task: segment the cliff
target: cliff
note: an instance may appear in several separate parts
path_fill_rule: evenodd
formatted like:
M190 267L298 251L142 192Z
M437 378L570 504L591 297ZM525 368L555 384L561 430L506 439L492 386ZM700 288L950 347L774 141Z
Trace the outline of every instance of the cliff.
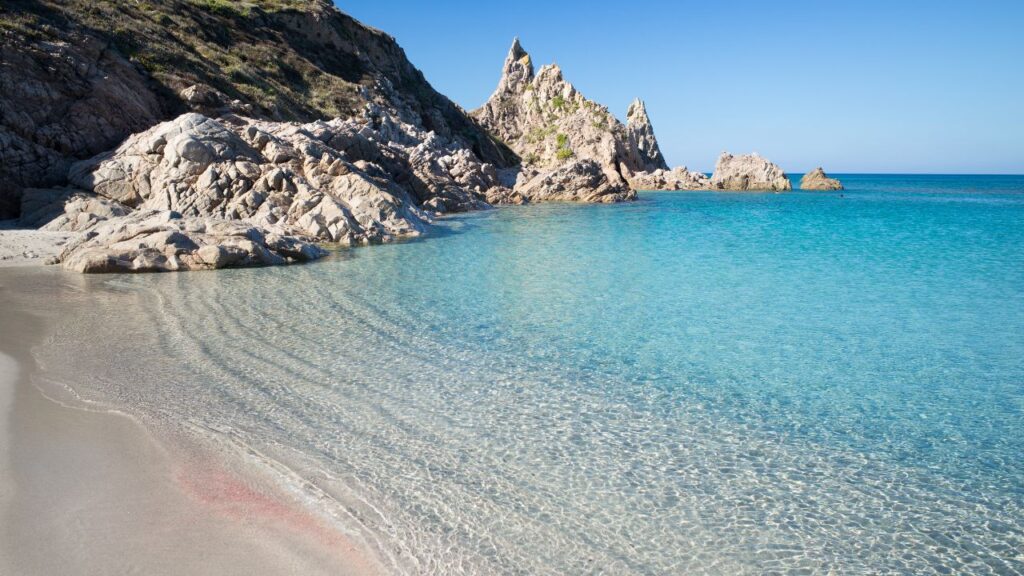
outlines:
M369 103L384 108L399 121L469 148L481 161L503 168L519 163L513 152L492 138L450 100L434 90L391 36L362 24L337 10L329 0L143 0L130 2L85 0L11 0L0 3L0 218L18 215L22 189L64 185L70 164L118 146L127 136L192 110L215 116L227 111L262 120L310 122L318 119L361 116Z

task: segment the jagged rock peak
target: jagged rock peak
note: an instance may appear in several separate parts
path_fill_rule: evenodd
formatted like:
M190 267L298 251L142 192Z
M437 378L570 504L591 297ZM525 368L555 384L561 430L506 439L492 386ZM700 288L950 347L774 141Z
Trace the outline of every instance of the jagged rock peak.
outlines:
M584 97L564 76L560 67L554 64L545 65L535 72L531 59L517 39L507 55L498 89L485 104L471 114L485 129L510 147L521 159L526 172L544 173L563 169L576 161L593 160L611 184L621 190L628 190L628 179L635 173L666 168L648 120L631 129L614 117L606 107ZM583 172L591 171L589 165Z
M658 144L644 101L638 98L630 104L627 113L627 128L632 142L646 160L645 166L641 167L641 171L648 172L659 170L667 170L668 166Z
M514 40L504 64L502 76L495 94L516 93L523 91L532 81L535 74L534 67L531 57L523 48L517 36Z
M642 99L636 97L630 105L627 111L627 121L632 124L650 124L649 116L648 116L645 103Z
M804 175L800 183L801 190L817 190L826 191L843 190L844 188L841 182L836 179L828 177L823 168L819 167L814 170Z

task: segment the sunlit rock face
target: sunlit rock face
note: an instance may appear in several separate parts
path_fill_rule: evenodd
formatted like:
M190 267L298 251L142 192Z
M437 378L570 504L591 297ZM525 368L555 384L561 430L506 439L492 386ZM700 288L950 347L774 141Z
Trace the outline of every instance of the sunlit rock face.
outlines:
M784 171L778 166L756 154L735 156L726 152L719 157L710 183L713 189L739 191L787 191L792 189L792 185Z

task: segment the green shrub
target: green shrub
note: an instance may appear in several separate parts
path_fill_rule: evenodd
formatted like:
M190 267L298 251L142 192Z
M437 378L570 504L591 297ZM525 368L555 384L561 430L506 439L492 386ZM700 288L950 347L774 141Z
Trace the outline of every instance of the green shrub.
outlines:
M566 160L574 156L574 152L568 148L560 148L556 153L556 157L560 160Z
M561 96L557 96L551 100L551 104L553 108L557 110L561 110L565 105L565 99Z

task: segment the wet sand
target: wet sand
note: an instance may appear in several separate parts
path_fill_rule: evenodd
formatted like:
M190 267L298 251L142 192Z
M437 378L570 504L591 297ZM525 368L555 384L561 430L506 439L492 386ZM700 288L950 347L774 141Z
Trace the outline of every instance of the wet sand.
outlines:
M0 526L0 575L114 574L370 574L382 572L370 554L364 553L327 521L304 508L297 499L272 488L258 473L246 474L213 455L159 443L139 422L124 414L57 398L60 393L39 388L32 381L38 370L30 348L47 336L48 324L60 320L25 304L27 293L44 273L45 282L60 283L59 271L34 271L29 274L0 270Z

